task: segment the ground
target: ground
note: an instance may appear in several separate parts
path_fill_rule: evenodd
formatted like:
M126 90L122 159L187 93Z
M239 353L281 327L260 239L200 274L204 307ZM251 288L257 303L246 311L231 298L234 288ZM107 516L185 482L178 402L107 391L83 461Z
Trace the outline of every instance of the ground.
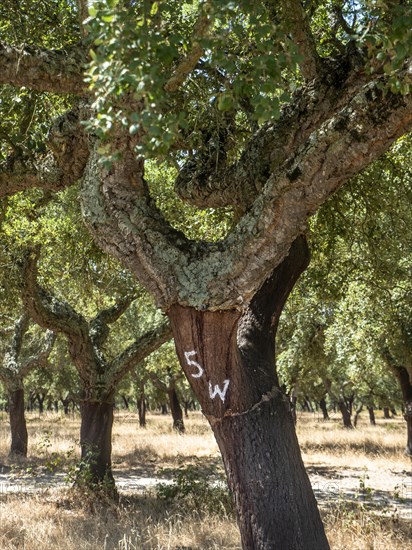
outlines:
M219 452L206 422L199 412L191 413L186 422L188 434L181 436L173 433L171 417L157 414L149 415L147 429L138 428L136 414L119 411L115 414L113 445L114 472L121 500L118 504L102 503L68 489L73 478L80 421L76 415L67 417L50 413L43 415L29 415L29 458L18 462L7 457L9 441L7 416L0 412L0 549L7 550L19 548L27 550L54 547L70 550L195 549L240 549L238 530L226 498ZM411 460L403 454L406 432L404 421L399 417L385 421L378 410L378 426L368 426L366 416L360 419L357 430L344 430L337 415L325 423L317 414L303 413L299 415L297 429L305 463L323 516L331 546L335 550L395 550L407 547L412 539L412 487ZM170 482L179 479L178 490L170 491ZM163 483L163 489L155 489L159 482Z

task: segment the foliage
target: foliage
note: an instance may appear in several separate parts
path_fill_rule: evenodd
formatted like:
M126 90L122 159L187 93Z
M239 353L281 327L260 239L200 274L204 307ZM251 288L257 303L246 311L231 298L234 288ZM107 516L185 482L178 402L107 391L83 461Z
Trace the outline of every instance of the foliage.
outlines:
M156 492L157 498L171 502L175 502L181 504L186 508L198 510L206 510L210 513L233 513L233 503L225 482L223 479L216 479L216 475L211 479L210 472L205 472L201 468L191 465L179 467L174 473L175 474L173 482L169 484L159 483L156 487Z

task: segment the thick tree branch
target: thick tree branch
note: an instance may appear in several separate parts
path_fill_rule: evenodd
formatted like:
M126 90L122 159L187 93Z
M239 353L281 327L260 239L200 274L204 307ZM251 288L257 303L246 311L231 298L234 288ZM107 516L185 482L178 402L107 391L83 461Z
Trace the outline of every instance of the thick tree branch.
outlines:
M321 61L317 53L315 43L309 25L306 13L303 7L301 0L282 0L282 16L288 30L290 31L292 38L297 45L298 51L302 58L300 65L301 72L304 78L309 81L314 79L322 72Z
M248 210L266 183L270 174L275 170L307 140L314 127L329 119L338 112L353 93L353 80L360 88L365 79L356 68L351 66L354 57L348 51L342 59L335 63L333 70L322 82L316 81L296 92L292 102L283 109L279 122L267 123L252 136L238 161L228 166L221 155L216 161L216 149L207 148L192 159L188 161L179 174L175 183L175 190L182 200L201 208L231 206L243 211Z
M90 336L94 346L101 348L108 338L110 331L108 325L119 319L128 308L134 299L132 296L127 296L109 308L100 312L90 323Z
M150 200L145 189L142 168L134 158L130 144L125 139L122 149L126 153L119 164L114 163L109 173L98 166L98 155L93 154L83 184L83 211L98 242L130 268L157 299L158 304L166 310L174 303L206 309L243 307L273 270L286 256L293 241L306 230L307 219L347 180L385 152L396 139L412 128L412 95L405 96L383 93L379 79L364 85L348 86L342 96L338 92L326 94L327 98L322 104L327 111L318 112L316 102L312 113L310 97L302 100L306 106L295 119L293 129L285 130L292 136L280 151L274 149L273 136L259 148L255 140L255 164L262 163L269 157L276 158L268 171L264 185L249 211L244 215L233 232L222 243L191 242L168 225Z
M0 197L6 197L29 188L40 188L52 191L59 191L73 184L82 177L89 153L88 139L80 122L82 109L78 108L69 112L55 120L51 128L46 146L49 152L43 153L35 153L19 151L11 155L0 167Z
M43 327L57 332L61 332L71 339L76 340L88 340L88 326L86 320L73 309L68 303L59 300L39 285L37 281L38 271L38 253L28 252L24 259L22 269L22 299L27 309L34 321Z
M8 84L21 87L23 86L34 90L58 93L67 93L81 95L87 94L87 86L83 79L83 69L88 60L85 50L82 46L71 47L64 50L48 50L33 46L13 46L0 42L0 84Z
M172 338L172 331L168 320L157 327L148 331L114 359L110 365L107 377L107 382L114 388L124 376L144 359L166 342Z
M29 372L35 368L47 366L47 362L53 348L56 338L56 334L52 331L48 330L45 335L44 340L38 353L30 357L23 362L20 369L20 375L24 378Z
M202 12L195 26L191 42L192 42L191 49L185 57L180 60L174 71L174 73L165 84L164 88L166 92L176 92L183 83L188 75L194 70L203 53L203 49L199 42L203 38L207 35L211 23L211 19L209 15L210 7L210 2L206 2L202 9Z
M77 5L78 9L78 16L80 28L80 31L83 38L84 38L88 35L86 27L84 23L86 19L87 19L89 15L88 8L88 0L76 0Z

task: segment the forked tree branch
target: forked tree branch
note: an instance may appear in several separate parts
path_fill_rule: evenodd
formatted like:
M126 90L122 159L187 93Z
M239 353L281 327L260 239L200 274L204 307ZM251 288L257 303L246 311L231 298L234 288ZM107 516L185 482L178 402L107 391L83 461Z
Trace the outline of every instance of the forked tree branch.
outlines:
M0 84L9 84L14 86L25 87L36 90L57 93L67 93L79 95L87 95L87 86L83 79L83 69L87 61L87 55L83 47L79 46L68 48L64 50L49 50L33 46L24 45L19 47L0 42Z

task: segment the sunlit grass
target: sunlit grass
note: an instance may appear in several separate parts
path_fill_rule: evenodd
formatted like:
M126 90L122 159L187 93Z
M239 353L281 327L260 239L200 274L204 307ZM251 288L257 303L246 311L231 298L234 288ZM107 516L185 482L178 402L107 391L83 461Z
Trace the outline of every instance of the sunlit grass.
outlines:
M64 548L68 550L144 550L185 548L226 550L240 548L239 532L233 517L224 512L217 514L206 510L167 504L157 499L154 494L138 495L123 494L118 505L102 505L70 492L58 489L30 495L12 495L0 490L0 550L38 550L42 548ZM366 414L361 420L356 430L347 430L341 427L338 417L324 423L316 414L299 414L297 430L306 465L312 470L322 467L337 469L344 473L356 468L368 472L372 485L389 471L409 472L411 461L403 455L406 435L405 424L401 418L384 420L378 416L376 427L368 426ZM174 468L192 463L210 465L216 469L221 469L218 449L208 425L200 413L192 413L186 421L187 433L182 436L173 431L171 417L158 414L149 414L147 428L139 428L136 414L116 411L113 433L113 460L115 471L120 473L137 469L157 474L164 468ZM333 550L362 550L371 549L403 550L409 546L412 534L410 523L396 517L390 518L379 516L367 510L362 504L338 502L322 510L325 526ZM27 460L20 461L20 467L45 463L48 454L70 455L72 460L78 455L79 419L77 415L59 416L48 412L41 418L35 414L28 414L29 454ZM8 457L9 441L8 419L5 413L0 413L0 465L12 466L13 461Z

